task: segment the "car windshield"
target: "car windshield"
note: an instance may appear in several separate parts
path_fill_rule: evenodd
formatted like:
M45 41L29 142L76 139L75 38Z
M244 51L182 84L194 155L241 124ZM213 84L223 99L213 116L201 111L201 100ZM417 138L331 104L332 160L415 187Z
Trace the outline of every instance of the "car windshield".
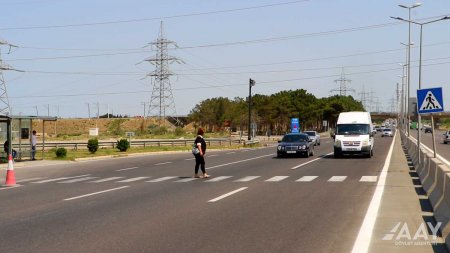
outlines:
M315 136L315 132L311 131L307 131L303 132L305 133L309 136Z
M389 128L385 129L382 131L389 132L391 131L391 129L387 129Z
M370 125L368 124L338 124L336 130L336 134L345 135L362 135L369 134L370 132Z
M306 135L285 135L282 140L282 142L301 142L308 141L308 136Z

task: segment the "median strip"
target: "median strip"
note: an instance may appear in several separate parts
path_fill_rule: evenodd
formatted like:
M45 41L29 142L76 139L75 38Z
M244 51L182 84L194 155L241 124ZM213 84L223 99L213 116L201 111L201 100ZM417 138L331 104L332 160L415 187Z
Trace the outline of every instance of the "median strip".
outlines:
M104 193L117 190L129 187L130 186L123 186L121 187L115 188L102 191L92 193L83 195L70 198L64 199L64 201L67 201L81 198L90 196Z
M212 199L207 202L216 202L227 197L244 190L248 188L249 187L244 187L240 188L231 192L225 194L213 199Z

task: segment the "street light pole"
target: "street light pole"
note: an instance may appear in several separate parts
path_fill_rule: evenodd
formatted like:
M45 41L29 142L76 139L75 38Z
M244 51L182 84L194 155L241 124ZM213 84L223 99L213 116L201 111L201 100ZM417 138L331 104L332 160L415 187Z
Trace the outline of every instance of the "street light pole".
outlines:
M249 81L249 107L248 124L248 140L251 140L251 103L251 96L252 98L251 91L251 87L255 85L255 81L254 80L250 78Z
M399 17L393 18L395 19L410 23L411 24L412 23L420 26L420 47L419 45L420 50L419 63L419 91L422 87L422 56L423 34L423 27L424 25L444 20L446 20L450 19L450 16L445 16L445 17L438 19L422 23L417 22L409 20L405 20ZM417 145L419 161L420 161L420 154L421 136L421 132L420 128L421 124L421 116L418 112L418 128L417 141ZM432 125L432 135L433 143L434 157L436 157L435 140L434 131L433 116L431 113ZM420 107L419 103L422 101L417 101L417 107Z
M411 48L411 25L409 22L408 29L408 65L407 84L407 88L406 93L407 99L406 104L407 122L406 127L407 125L407 136L411 135L410 134L410 121L409 108L410 88L410 78L411 70L410 66L411 62L411 52L410 54ZM410 6L403 5L399 5L399 7L408 9L408 20L411 20L411 9L421 6L421 3L416 3Z

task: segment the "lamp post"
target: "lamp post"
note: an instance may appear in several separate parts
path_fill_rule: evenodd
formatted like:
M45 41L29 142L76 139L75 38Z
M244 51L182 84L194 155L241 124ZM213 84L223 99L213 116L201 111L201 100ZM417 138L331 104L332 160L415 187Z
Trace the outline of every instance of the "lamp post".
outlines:
M407 121L407 125L406 123L407 129L407 136L409 136L410 132L410 128L409 123L410 119L409 114L409 107L410 87L410 72L411 72L410 68L410 64L411 34L411 26L409 22L408 31L408 58L407 56L408 67L407 72L408 70L407 79L407 87L406 91L407 101L406 105ZM411 9L421 6L421 3L416 3L410 6L404 5L397 5L402 8L408 9L408 20L411 20Z
M420 39L419 68L419 89L421 89L422 83L422 56L423 34L423 27L424 25L444 20L446 20L450 19L450 16L445 16L445 17L438 19L432 20L427 22L421 23L410 20L404 20L403 18L397 17L393 18L402 21L407 22L410 24L412 23L420 26ZM421 129L420 131L421 120L421 116L422 115L418 114L418 132L417 136L418 144L418 151L420 151ZM433 117L431 114L432 124L432 135L433 143L434 157L436 157L435 141L434 137L434 126ZM419 107L419 101L417 101ZM418 152L418 153L420 157L420 152Z
M248 124L248 140L251 140L251 89L255 84L255 80L254 80L250 78L249 81L249 107Z

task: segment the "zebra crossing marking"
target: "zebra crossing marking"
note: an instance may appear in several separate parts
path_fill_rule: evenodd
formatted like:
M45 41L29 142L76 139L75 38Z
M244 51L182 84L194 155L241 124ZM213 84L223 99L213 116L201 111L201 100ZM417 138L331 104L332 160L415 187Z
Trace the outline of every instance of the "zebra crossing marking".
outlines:
M71 183L85 181L90 180L98 177L81 177L83 178L79 178L63 181L57 182L60 183Z
M119 183L125 183L132 182L136 181L151 178L149 177L134 177L136 178L124 179L126 180L116 181Z
M197 178L183 178L185 179L181 179L174 182L188 182L193 181L199 179Z
M240 179L233 181L236 182L248 182L255 179L261 177L259 176L247 176L245 177L244 177Z
M289 177L290 176L275 176L271 178L264 181L268 182L278 182L283 180Z
M216 182L224 180L233 177L231 176L217 176L219 177L215 177L207 180L204 182Z
M35 182L31 182L34 183L39 183L39 184L51 182L58 181L60 181L73 178L85 177L90 175L91 174L87 174L83 175L70 177L63 177L51 179L43 180Z
M98 183L110 181L116 180L124 178L125 177L108 177L110 178L106 178L93 181L89 182L90 183Z
M316 179L317 178L319 177L317 176L304 176L299 179L295 181L297 182L310 182Z
M174 176L165 176L167 177L163 177L155 179L148 181L145 182L159 182L166 181L171 179L178 178Z
M346 176L333 176L327 181L332 182L342 182L348 177Z
M378 177L376 176L362 176L360 180L358 181L363 182L377 182Z

